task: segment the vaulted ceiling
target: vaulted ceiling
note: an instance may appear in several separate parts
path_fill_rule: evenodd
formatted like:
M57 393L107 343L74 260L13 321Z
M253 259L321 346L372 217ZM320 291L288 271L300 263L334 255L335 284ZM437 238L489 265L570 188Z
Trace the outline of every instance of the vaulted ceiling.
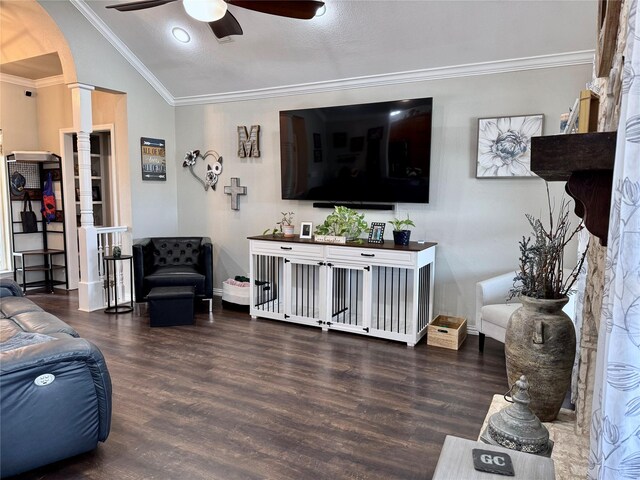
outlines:
M597 1L589 0L576 1L402 0L325 0L327 13L311 20L296 20L256 12L234 6L228 7L244 29L244 35L218 41L207 24L195 20L187 15L180 1L144 10L125 12L104 8L123 0L71 0L104 35L116 37L125 44L131 55L176 99L241 92L358 78L497 62L536 57L544 63L546 56L566 56L568 64L577 51L583 60L595 46ZM185 44L175 40L171 33L173 27L180 27L190 33L191 41Z

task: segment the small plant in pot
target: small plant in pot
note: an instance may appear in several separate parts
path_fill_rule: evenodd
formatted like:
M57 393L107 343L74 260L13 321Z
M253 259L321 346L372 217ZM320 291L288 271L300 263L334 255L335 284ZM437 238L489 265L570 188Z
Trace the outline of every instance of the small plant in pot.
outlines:
M294 235L293 212L281 212L282 218L279 222L276 223L277 227L272 229L270 228L266 229L263 233L264 236L270 234L276 236L293 237Z
M333 212L327 216L324 222L316 227L315 235L324 235L340 237L346 237L346 241L352 241L357 239L362 233L368 229L368 225L364 218L364 214L360 214L356 211L343 206L336 206Z
M402 220L396 218L393 220L388 222L393 226L393 230L394 242L397 245L405 246L409 244L410 237L411 231L407 227L411 226L415 227L414 221L410 220L408 213L407 218Z
M563 202L555 220L547 188L549 206L549 227L545 226L541 220L527 214L526 217L533 231L533 239L523 237L519 243L520 255L519 266L509 298L518 296L522 304L512 315L507 325L505 340L505 354L508 380L510 385L514 384L521 375L526 375L530 382L531 410L544 422L551 421L556 418L571 382L571 374L575 357L576 339L572 320L562 309L569 301L568 296L584 261L584 255L570 274L563 269L564 249L583 226L572 229L568 220L569 212L568 203Z
M278 223L283 233L284 237L294 237L294 227L293 220L294 212L281 212L282 218Z

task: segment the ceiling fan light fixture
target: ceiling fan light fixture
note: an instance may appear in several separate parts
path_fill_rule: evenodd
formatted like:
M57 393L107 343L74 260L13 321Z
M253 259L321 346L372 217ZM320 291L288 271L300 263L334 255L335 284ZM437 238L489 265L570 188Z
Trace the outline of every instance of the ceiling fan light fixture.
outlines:
M227 8L227 3L223 0L183 0L183 6L188 15L197 20L205 22L212 22L221 19L226 14Z

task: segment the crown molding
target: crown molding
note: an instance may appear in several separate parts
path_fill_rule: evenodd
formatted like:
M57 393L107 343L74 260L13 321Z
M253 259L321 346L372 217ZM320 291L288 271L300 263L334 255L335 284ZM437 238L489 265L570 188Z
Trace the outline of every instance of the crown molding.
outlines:
M0 81L25 87L37 89L47 87L64 84L64 79L63 75L59 75L37 79L35 80L8 74L0 73Z
M332 81L327 81L250 90L207 95L190 96L174 98L174 106L180 106L255 100L286 96L328 92L349 89L375 87L444 79L515 72L529 70L563 67L586 64L593 64L594 58L594 50L581 51L489 62L485 62L385 74L349 78Z
M35 80L28 79L23 77L16 76L3 73L0 73L0 82L3 82L25 87L30 88L37 88Z
M88 7L84 0L69 0L81 13L112 45L157 92L169 105L174 106L174 98L168 90L164 86L131 50L116 35L95 13L90 7Z
M36 88L41 88L53 86L57 85L61 85L65 84L63 75L57 75L36 80L35 83Z
M97 15L83 0L69 0L85 17L143 77L162 97L170 106L184 106L256 100L287 96L328 92L359 88L375 87L454 78L515 72L529 70L554 68L594 63L595 50L587 50L496 61L474 63L367 76L354 77L337 80L299 84L214 94L174 97L169 91Z

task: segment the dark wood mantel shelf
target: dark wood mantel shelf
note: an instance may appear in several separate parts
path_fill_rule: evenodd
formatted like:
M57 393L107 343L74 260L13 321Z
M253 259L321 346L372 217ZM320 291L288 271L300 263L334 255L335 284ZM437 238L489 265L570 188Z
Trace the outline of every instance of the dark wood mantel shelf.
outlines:
M607 239L617 132L591 133L533 137L531 149L531 170L546 181L566 181L565 190L575 201L575 213L583 220L588 231L600 239L601 245L606 246Z

